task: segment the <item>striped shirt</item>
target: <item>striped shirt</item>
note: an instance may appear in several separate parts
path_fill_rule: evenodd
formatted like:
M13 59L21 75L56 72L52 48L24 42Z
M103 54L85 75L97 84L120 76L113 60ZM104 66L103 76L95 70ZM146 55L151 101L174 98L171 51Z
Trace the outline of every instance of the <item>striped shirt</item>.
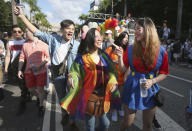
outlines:
M47 44L40 40L35 40L37 41L32 42L34 41L29 41L24 43L20 56L19 61L23 61L26 60L26 66L25 73L31 73L30 64L33 64L34 66L38 66L46 59L50 59L49 53L48 46ZM45 66L38 72L36 73L38 74L46 72L46 66Z
M9 40L8 43L9 48L12 56L11 59L11 64L13 62L16 57L20 54L22 47L25 41L24 39L22 40Z

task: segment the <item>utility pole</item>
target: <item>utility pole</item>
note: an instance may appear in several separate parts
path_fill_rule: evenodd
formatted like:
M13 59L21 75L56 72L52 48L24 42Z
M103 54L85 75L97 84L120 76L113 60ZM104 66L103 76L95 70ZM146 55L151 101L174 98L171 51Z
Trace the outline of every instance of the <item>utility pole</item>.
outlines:
M14 0L11 0L12 9L12 13L13 25L16 25L17 23L17 18L14 13L14 9L15 5L16 5Z
M175 37L176 39L180 39L181 35L181 31L182 17L182 12L183 4L183 0L178 0L178 7L177 18L176 31Z
M127 0L124 0L124 15L126 18L127 14Z

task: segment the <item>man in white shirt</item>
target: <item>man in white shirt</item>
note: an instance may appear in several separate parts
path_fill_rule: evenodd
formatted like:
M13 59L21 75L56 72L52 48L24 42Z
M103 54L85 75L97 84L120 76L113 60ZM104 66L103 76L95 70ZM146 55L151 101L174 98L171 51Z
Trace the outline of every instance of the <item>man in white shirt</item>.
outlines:
M12 77L11 82L14 83L18 83L19 87L21 90L21 97L20 102L17 113L15 114L19 115L23 114L25 110L26 106L26 102L30 99L30 95L27 88L26 88L25 84L25 80L23 79L19 79L17 76L18 68L19 56L23 45L25 41L22 37L23 33L22 29L18 25L14 25L12 29L13 37L14 38L13 40L9 40L7 44L6 45L6 50L5 63L5 71L4 69L5 75L8 75L8 71L11 71L12 75L10 76ZM8 70L9 64L11 70ZM9 76L8 80L10 78ZM23 69L24 70L25 66Z
M163 26L163 33L162 38L165 40L167 40L169 36L170 32L170 28L168 28L166 23L164 21Z

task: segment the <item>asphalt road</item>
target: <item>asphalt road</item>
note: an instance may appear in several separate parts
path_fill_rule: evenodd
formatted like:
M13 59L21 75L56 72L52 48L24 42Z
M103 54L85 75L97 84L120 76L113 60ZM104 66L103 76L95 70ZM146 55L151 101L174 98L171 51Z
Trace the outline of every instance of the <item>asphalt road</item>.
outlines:
M29 103L28 101L26 110L24 114L20 116L16 116L16 113L19 101L20 91L18 87L13 85L5 85L4 91L5 95L4 100L0 101L0 131L60 131L65 130L63 131L67 131L70 129L67 127L63 128L60 124L61 116L61 110L59 106L57 97L55 93L54 88L50 88L49 93L46 97L45 106L46 104L46 109L44 117L38 117L38 111L37 107L35 103L35 97ZM165 99L165 105L161 108L157 110L157 118L160 122L163 128L161 129L164 131L172 131L177 129L179 131L187 130L188 126L187 127L187 122L185 118L185 112L184 108L189 104L190 88L192 88L192 70L185 67L179 66L173 65L175 66L170 66L170 74L165 81L160 82L162 93ZM141 114L142 113L138 112L135 122L130 131L140 131L142 126L141 121ZM119 122L111 122L110 131L119 131ZM84 123L81 121L77 121L78 125L82 131L84 130ZM49 85L52 87L52 84ZM109 116L110 118L110 113Z

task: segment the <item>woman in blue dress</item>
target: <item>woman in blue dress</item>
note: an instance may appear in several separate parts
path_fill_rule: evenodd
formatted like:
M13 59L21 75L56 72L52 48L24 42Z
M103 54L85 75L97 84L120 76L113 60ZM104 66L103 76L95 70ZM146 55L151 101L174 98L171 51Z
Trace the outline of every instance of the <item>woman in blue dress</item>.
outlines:
M135 40L134 44L128 47L124 54L121 48L116 47L116 51L119 57L119 65L121 72L125 72L130 66L131 72L127 78L125 82L123 91L122 96L122 102L124 106L125 115L123 120L121 124L121 131L126 130L130 126L131 126L134 120L137 110L143 110L143 131L152 131L152 121L156 110L156 106L155 101L153 96L159 91L159 87L158 83L166 78L168 73L168 59L166 50L160 46L160 42L157 34L155 26L153 22L150 18L141 18L136 21ZM141 77L145 77L146 79L145 83L140 84ZM141 95L141 90L146 91L145 97Z

